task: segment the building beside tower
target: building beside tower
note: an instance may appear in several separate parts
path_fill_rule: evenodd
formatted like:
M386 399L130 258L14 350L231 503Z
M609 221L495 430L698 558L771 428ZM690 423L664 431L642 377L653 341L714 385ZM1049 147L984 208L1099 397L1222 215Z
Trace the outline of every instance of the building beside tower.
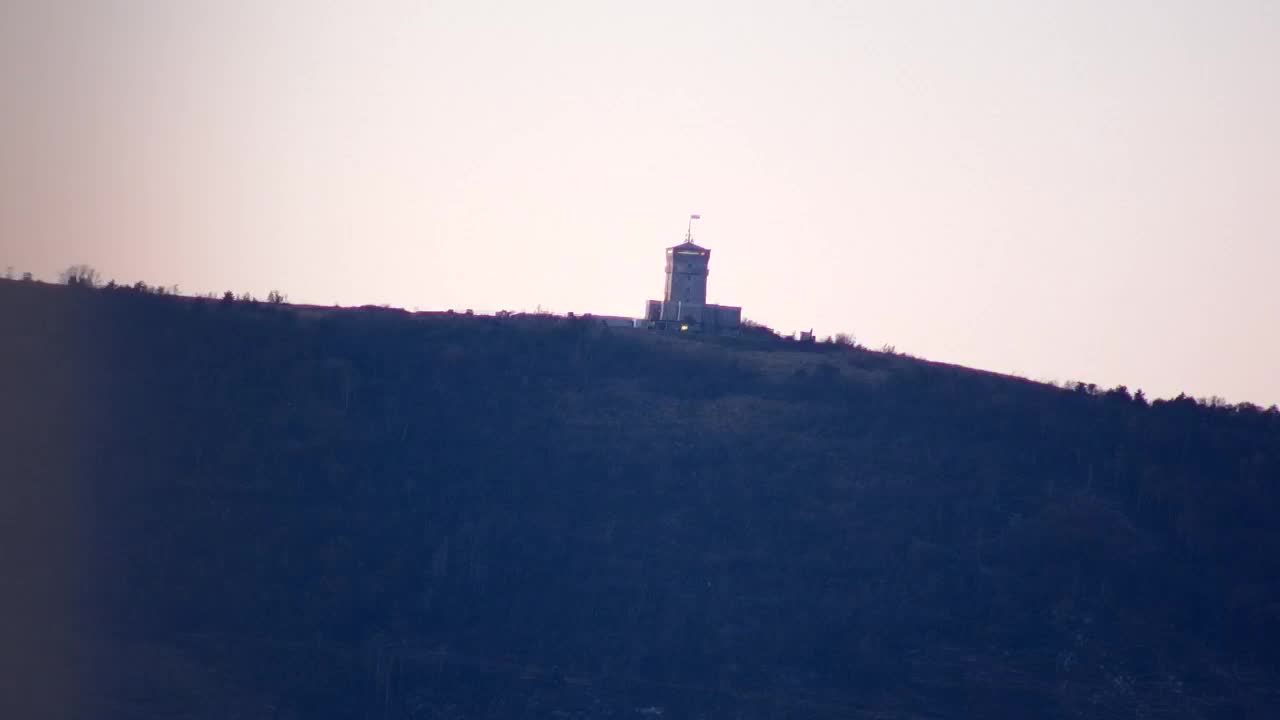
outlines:
M690 231L683 243L666 249L666 277L663 300L648 300L644 320L651 327L681 331L716 332L729 332L738 330L741 322L741 308L706 303L710 250L693 243Z

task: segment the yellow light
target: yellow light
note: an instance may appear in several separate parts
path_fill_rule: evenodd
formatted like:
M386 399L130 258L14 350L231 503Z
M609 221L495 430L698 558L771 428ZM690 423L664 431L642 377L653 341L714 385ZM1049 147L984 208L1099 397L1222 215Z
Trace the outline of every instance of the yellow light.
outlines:
M685 324L682 324L680 328L682 332L688 330L689 326Z

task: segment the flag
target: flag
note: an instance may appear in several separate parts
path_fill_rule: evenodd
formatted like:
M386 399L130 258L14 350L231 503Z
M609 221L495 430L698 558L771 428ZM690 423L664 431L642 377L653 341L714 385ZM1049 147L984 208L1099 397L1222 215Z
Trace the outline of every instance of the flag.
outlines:
M690 217L690 219L700 219L700 215L698 214L692 214Z

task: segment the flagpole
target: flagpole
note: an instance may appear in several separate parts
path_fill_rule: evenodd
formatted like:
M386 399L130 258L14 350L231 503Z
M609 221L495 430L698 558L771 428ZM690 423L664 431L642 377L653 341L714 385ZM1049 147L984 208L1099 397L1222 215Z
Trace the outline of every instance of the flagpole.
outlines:
M695 219L700 219L700 214L691 214L689 217L686 235L686 242L691 242L691 231L692 221Z

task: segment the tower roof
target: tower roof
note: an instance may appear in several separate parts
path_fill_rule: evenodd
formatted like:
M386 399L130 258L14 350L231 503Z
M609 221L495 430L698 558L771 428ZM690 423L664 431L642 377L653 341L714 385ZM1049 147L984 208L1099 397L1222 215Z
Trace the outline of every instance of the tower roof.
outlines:
M710 250L687 240L686 241L678 245L666 248L671 251L683 251L708 252Z

